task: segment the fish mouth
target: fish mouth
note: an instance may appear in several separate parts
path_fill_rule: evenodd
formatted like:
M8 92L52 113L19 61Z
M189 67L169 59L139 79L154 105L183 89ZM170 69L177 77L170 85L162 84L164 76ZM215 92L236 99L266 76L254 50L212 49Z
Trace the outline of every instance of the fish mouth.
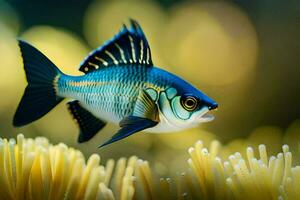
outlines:
M206 113L200 117L200 122L209 122L213 120L214 120L215 117L211 114L210 113Z
M203 113L202 111L202 114L199 116L198 121L199 122L209 122L213 120L214 120L215 117L211 114L210 110L207 106L206 110L205 108Z

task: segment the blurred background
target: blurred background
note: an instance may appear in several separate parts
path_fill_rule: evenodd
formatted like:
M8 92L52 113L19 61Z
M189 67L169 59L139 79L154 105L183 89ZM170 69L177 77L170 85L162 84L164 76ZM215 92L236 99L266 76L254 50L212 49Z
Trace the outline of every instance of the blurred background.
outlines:
M168 167L172 164L174 171L182 167L179 163L187 158L186 149L200 139L207 143L214 139L218 139L232 151L242 146L264 143L269 144L271 154L278 152L282 143L289 143L293 148L300 139L300 99L300 39L300 1L263 0L249 1L237 0L233 1L135 0L25 0L0 0L0 137L14 137L21 132L27 137L45 136L53 143L63 142L81 150L87 155L98 152L103 159L134 155L149 160L160 174L168 174ZM219 109L214 113L216 117L214 121L184 132L159 135L140 133L101 149L96 147L110 137L119 127L110 124L90 141L83 144L77 144L78 130L67 110L64 102L60 104L46 116L36 122L21 128L12 128L12 118L26 85L25 76L16 38L21 38L31 43L43 52L65 73L79 75L78 66L87 53L97 47L117 33L123 23L128 23L129 17L139 21L149 41L152 51L154 64L184 78L209 95L219 103ZM225 157L229 152L223 151Z

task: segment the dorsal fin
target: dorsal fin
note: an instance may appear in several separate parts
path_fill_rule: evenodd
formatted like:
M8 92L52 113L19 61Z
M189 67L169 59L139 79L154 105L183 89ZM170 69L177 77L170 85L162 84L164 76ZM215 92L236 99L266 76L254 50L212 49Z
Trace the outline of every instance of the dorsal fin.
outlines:
M137 22L133 20L130 20L131 25L130 30L124 25L120 32L112 39L89 54L89 55L82 63L79 70L85 73L89 73L93 71L104 67L120 65L124 65L137 64L152 67L151 52L147 40L141 28Z

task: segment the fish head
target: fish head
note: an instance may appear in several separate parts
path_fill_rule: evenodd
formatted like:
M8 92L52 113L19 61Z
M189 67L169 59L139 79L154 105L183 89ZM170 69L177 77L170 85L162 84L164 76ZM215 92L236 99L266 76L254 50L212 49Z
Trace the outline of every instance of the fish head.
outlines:
M210 114L210 111L215 109L219 106L217 103L206 95L195 88L191 85L185 82L181 82L180 84L170 87L164 91L161 91L159 95L158 104L160 115L161 121L165 121L169 126L175 127L176 130L181 130L194 127L201 123L206 122L212 121L214 118L214 116ZM174 129L171 130L174 131Z

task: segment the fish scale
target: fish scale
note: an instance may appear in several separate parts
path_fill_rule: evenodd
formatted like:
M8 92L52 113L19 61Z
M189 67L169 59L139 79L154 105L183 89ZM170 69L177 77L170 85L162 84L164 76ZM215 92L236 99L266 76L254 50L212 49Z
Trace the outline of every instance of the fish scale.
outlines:
M126 116L132 114L137 97L141 88L145 89L149 87L160 88L160 89L168 87L167 86L166 76L162 82L161 80L161 76L156 70L152 70L142 66L129 66L110 67L90 73L83 76L76 77L65 75L60 76L57 83L58 95L60 96L72 98L79 100L86 109L90 110L98 117L105 120L112 119L116 123Z
M22 126L30 123L40 118L47 113L65 98L74 99L66 104L80 130L78 142L84 142L90 139L109 122L119 123L120 129L111 139L101 145L103 146L124 138L137 132L145 130L153 132L166 132L182 130L186 128L193 127L198 123L212 120L213 118L205 115L208 111L217 107L217 103L198 90L190 84L177 76L154 66L152 61L150 48L142 29L136 21L130 20L131 26L129 30L125 25L116 36L89 54L80 65L79 70L86 75L75 77L64 74L44 55L31 45L23 41L18 41L21 50L28 84L14 117L13 126Z

